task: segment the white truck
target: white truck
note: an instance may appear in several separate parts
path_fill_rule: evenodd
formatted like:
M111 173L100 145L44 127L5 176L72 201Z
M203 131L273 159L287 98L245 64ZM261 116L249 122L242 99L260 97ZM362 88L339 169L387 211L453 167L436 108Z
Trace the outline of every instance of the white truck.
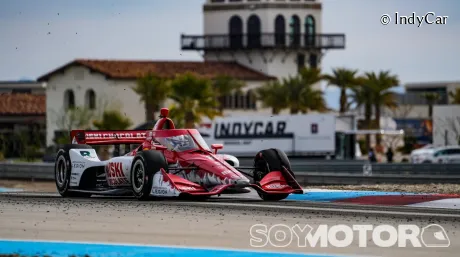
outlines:
M346 158L354 158L355 152L355 141L344 135L350 135L344 131L352 131L356 128L355 124L354 117L350 116L338 117L333 114L309 114L305 115L287 115L265 116L246 116L224 117L216 118L212 122L203 124L199 127L199 131L208 144L220 143L224 145L222 153L238 156L254 156L260 149L273 148L277 148L283 151L289 156L306 156L329 157L339 157L336 155L352 155Z

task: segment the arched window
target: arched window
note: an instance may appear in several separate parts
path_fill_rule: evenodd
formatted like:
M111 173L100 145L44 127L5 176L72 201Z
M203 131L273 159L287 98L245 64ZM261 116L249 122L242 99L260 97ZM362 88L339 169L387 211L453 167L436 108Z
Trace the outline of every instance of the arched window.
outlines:
M285 19L282 15L278 15L275 19L275 45L278 46L284 46L285 44L286 34L286 30Z
M71 109L75 107L75 99L74 92L70 89L69 89L65 91L64 96L64 107L67 111L67 109Z
M256 98L254 92L251 90L249 90L246 94L246 101L247 105L246 106L247 109L256 109Z
M86 93L85 98L86 105L89 109L94 110L96 106L96 98L95 93L92 89L88 89Z
M225 96L224 97L224 105L225 107L223 108L232 108L232 95L230 94Z
M240 108L242 104L241 99L241 94L238 92L237 92L233 95L234 99L234 107L235 109L239 109Z
M314 46L315 44L315 33L316 35L315 21L313 17L313 16L310 15L306 17L305 22L305 45L309 47Z
M291 46L300 46L301 32L300 18L296 15L295 15L291 17L290 24L290 34Z
M247 32L248 40L247 44L248 48L257 48L261 46L261 22L258 16L256 15L252 15L248 18L247 25Z
M235 15L230 18L229 23L229 27L230 47L233 48L241 48L243 44L242 42L243 36L243 22L242 20L239 16Z

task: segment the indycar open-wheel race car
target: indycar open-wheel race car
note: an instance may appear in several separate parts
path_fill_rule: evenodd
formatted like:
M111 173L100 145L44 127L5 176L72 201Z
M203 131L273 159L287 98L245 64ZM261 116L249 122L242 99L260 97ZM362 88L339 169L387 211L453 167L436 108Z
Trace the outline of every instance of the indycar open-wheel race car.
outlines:
M249 188L255 189L263 200L274 201L285 199L289 194L303 194L303 190L296 180L288 159L284 152L277 149L269 149L263 150L256 154L253 167L240 167L236 158L232 156L216 154L222 145L216 144L208 146L197 130L193 129L176 129L172 120L167 117L168 109L163 108L160 117L152 130L96 131L74 130L70 133L72 143L59 150L55 161L55 179L58 192L65 197L88 197L95 194L116 195L123 195L130 194L141 200L159 197L208 197L215 195L250 192ZM114 145L114 157L107 160L100 160L94 147L103 145ZM125 152L121 156L120 151L121 144L125 146Z

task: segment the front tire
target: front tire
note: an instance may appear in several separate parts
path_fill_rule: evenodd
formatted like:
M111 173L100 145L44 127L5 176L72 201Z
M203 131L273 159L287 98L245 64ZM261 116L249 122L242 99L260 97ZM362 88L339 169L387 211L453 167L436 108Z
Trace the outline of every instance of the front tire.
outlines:
M153 182L153 178L155 173L159 172L162 167L167 173L168 169L168 164L164 156L161 152L154 150L140 151L137 156L134 158L130 174L131 186L134 196L139 200L149 200Z
M275 148L263 150L256 154L254 161L254 183L260 186L260 182L269 172L274 171L281 171L284 166L292 175L295 179L295 174L291 171L291 166L288 158L284 152L280 150ZM265 194L258 191L257 192L260 198L265 201L279 201L287 198L290 194Z
M70 144L64 146L64 148L59 150L56 157L55 168L55 181L57 190L62 197L89 197L92 195L87 193L73 192L70 191L70 181L72 169L70 156L68 152L72 149L93 149L87 145Z

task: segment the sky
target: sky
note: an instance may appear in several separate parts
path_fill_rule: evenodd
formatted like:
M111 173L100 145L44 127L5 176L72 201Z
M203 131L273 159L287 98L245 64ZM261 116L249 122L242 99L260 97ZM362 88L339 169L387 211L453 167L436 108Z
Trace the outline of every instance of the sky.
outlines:
M34 79L76 58L179 60L201 60L199 53L180 50L180 34L202 34L203 30L202 0L138 0L134 1L114 0L81 0L77 1L65 0L0 0L0 80ZM346 37L346 48L342 50L329 50L322 61L323 72L330 72L334 68L341 67L357 69L361 72L389 70L398 76L402 83L440 81L460 81L460 46L460 1L456 0L323 0L322 33L344 33ZM448 16L446 24L442 25L390 24L385 26L380 23L380 18L384 13L394 17L396 11L401 15L413 15L423 16L428 12L433 12L439 16ZM328 104L335 109L338 105L338 90L328 86L325 91Z

